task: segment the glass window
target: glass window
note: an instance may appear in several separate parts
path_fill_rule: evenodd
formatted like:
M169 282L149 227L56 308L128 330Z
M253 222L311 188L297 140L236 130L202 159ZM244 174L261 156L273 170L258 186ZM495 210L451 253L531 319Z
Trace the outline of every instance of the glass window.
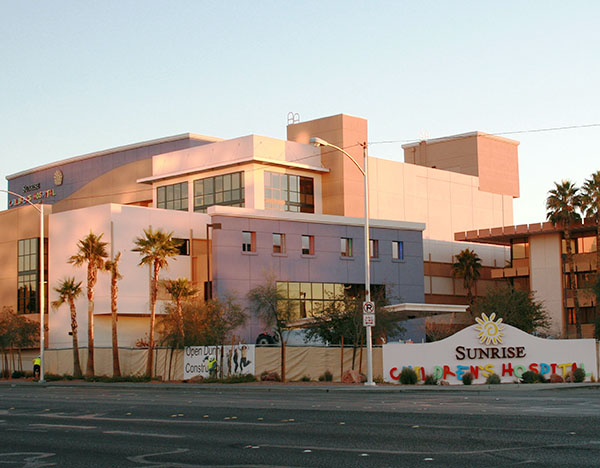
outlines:
M255 238L256 234L255 232L247 231L243 231L242 234L242 252L255 252L256 250L256 245Z
M581 237L577 238L577 253L587 253L596 252L596 236L592 237Z
M17 299L17 311L20 313L38 313L38 286L39 280L38 249L39 239L37 238L18 240L18 271L17 284L18 288Z
M188 211L188 182L184 182L165 186L157 187L157 208L175 210L184 211Z
M314 255L314 236L310 235L302 235L302 254L305 255Z
M392 241L392 259L397 260L404 260L403 243L403 241Z
M205 212L209 206L217 205L241 207L245 207L244 172L238 172L196 180L194 182L194 212Z
M265 171L265 208L271 210L314 213L314 183L312 178L288 174L282 174Z
M340 253L342 257L352 257L352 238L341 238L341 248Z
M189 239L175 238L172 240L178 244L177 246L179 250L179 255L185 256L189 256L190 254L190 243Z
M286 253L285 252L285 234L277 233L273 233L273 253L280 254Z
M512 241L511 249L512 255L512 259L524 259L529 258L529 243L526 239L524 240L516 240L516 239Z
M370 239L370 257L373 258L379 258L378 240Z

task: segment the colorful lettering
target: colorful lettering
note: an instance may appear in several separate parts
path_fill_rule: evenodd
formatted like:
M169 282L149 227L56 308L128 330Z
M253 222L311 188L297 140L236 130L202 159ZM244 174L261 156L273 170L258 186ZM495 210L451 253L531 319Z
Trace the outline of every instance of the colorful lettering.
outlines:
M502 366L502 376L504 376L507 374L510 376L512 376L514 371L511 363L508 363L508 365L503 363Z
M525 367L521 365L517 365L514 369L514 376L518 378L521 378L523 373L526 369Z
M398 372L398 371L397 367L393 367L390 371L390 377L394 380L399 380L400 375Z
M443 379L446 379L448 374L449 375L456 376L456 374L450 371L450 370L449 366L445 365L443 367Z
M456 373L456 377L458 380L462 380L463 376L469 368L468 366L459 365L458 364Z
M544 363L540 363L540 374L544 375L550 372L550 367L548 364Z

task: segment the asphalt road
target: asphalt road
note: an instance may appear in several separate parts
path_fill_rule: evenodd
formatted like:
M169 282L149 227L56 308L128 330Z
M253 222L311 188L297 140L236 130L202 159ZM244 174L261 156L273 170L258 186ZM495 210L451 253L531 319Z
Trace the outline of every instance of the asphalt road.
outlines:
M410 393L333 389L229 388L216 390L186 387L157 389L141 386L98 386L50 387L0 385L0 467L111 467L501 467L524 466L600 467L600 391L596 388L478 392L440 391Z

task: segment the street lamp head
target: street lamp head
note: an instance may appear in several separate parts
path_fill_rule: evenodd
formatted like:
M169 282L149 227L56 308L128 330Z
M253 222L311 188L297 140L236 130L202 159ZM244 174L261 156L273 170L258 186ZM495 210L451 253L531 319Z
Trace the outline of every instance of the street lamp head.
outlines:
M313 145L318 147L325 146L330 146L330 144L326 141L320 138L316 137L312 137L311 139L310 137L309 143Z

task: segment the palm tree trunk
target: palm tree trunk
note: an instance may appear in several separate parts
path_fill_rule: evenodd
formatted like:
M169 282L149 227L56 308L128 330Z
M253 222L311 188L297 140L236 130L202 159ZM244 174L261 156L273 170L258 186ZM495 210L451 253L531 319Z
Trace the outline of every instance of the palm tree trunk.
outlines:
M117 298L118 290L116 273L111 274L111 305L112 339L113 374L113 376L121 376L119 357L118 341L117 318Z
M94 277L91 265L88 263L88 339L88 358L86 370L86 376L89 377L94 376L94 315Z
M564 232L564 236L566 244L567 255L567 259L569 267L569 274L570 290L572 291L574 303L576 322L576 335L578 339L582 338L581 321L581 314L577 292L577 290L575 287L575 271L573 254L571 244L571 234L569 229L565 227Z
M158 282L158 277L159 269L158 264L154 261L153 270L153 276L151 286L151 310L149 338L149 344L148 357L146 371L146 377L152 377L153 360L154 340L155 316L155 310L157 294Z
M82 373L79 355L78 340L78 327L76 313L75 305L73 299L70 299L69 302L71 317L72 340L73 344L73 351L74 373L74 378L82 378Z

